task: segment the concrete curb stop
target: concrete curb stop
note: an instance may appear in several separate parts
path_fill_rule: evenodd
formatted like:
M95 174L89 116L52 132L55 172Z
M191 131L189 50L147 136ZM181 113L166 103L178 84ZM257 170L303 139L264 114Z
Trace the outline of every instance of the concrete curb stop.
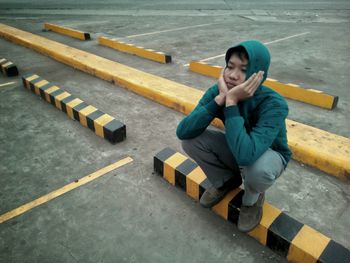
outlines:
M126 136L126 126L121 122L111 116L100 111L96 108L73 96L69 93L43 79L37 75L30 73L22 76L22 79L24 87L30 90L34 93L40 96L45 100L53 105L60 110L67 114L72 119L79 121L84 126L95 132L95 134L105 139L114 144L115 143L125 140Z
M48 31L52 31L58 33L75 38L82 40L90 40L91 38L89 33L84 32L66 27L61 26L50 23L44 23L44 29Z
M259 225L248 234L278 254L284 256L288 261L302 263L314 262L321 263L341 263L350 262L350 250L326 236L306 225L299 222L276 208L265 202L263 208L263 217ZM189 196L198 201L203 193L210 184L204 173L196 163L180 153L170 148L165 148L154 156L154 170L161 176L171 184L185 190ZM237 224L238 217L244 191L240 187L229 192L223 200L212 208L214 212L226 220Z
M283 96L287 98L302 102L323 108L327 109L332 110L337 106L338 100L338 96L330 95L318 90L313 89L309 89L303 88L295 84L290 83L286 84L280 82L274 79L267 78L263 84L264 85L274 90ZM190 61L189 67L190 71L198 73L209 77L218 78L223 68L220 66L215 66L199 61Z
M158 52L151 49L146 49L143 47L136 46L132 44L125 43L116 39L111 39L102 36L98 38L98 43L101 45L109 47L117 50L122 52L132 54L141 57L154 61L165 64L167 63L171 63L172 59L170 55L166 55L166 54L162 52Z
M4 76L10 77L19 75L18 74L18 70L16 66L16 65L4 58L1 58L0 60L0 64L1 70Z

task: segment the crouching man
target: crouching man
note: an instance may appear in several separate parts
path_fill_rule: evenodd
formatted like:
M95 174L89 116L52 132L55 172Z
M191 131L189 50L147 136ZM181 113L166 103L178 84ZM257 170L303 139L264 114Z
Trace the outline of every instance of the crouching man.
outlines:
M198 163L206 175L212 186L205 191L200 199L200 204L208 208L214 206L231 190L240 186L243 178L245 192L243 196L238 223L238 230L248 233L258 225L262 217L262 207L264 200L265 192L282 173L291 157L291 153L287 143L285 120L288 114L288 106L284 99L277 93L262 85L267 76L270 63L270 55L268 49L260 42L251 40L243 42L228 49L225 56L226 66L222 72L217 83L207 90L193 111L180 122L177 128L177 136L182 142L182 147L187 154ZM221 119L225 126L225 132L207 128L215 117Z

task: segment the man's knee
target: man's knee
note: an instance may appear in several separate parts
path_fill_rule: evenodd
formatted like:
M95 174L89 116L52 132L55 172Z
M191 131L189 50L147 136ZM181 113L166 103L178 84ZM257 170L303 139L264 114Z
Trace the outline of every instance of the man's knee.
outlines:
M268 167L254 167L254 169L252 169L248 170L246 175L245 176L245 184L246 184L252 187L258 191L263 191L267 188L273 185L277 178L276 174Z

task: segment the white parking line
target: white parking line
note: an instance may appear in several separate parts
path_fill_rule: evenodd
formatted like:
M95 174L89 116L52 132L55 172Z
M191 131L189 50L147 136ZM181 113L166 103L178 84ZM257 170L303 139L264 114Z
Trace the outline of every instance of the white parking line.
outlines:
M11 85L17 83L15 82L10 82L6 83L0 84L0 87L3 87Z
M143 36L147 35L151 35L161 33L168 32L177 31L185 29L200 27L216 24L219 24L217 23L209 23L207 24L202 24L193 26L183 27L173 29L158 31L146 33L134 35L132 35L124 37L122 38L129 38Z
M274 43L275 43L286 40L292 38L308 34L311 32L305 32L303 33L302 33L294 35L279 39L268 42L263 43L266 45L268 45ZM217 58L225 56L225 52L224 54L222 54L208 58L200 60L200 62L203 62L211 60ZM189 64L184 64L185 67L189 66Z

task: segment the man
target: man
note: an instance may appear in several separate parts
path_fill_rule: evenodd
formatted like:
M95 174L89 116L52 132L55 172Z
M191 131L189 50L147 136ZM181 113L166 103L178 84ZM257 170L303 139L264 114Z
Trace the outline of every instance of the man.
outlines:
M225 58L226 66L221 75L217 84L208 89L193 111L180 122L177 128L177 137L182 140L182 145L185 152L198 163L207 176L212 186L205 191L199 200L203 207L211 207L218 203L231 190L241 185L243 176L245 192L242 199L242 204L238 221L238 230L248 233L258 225L262 217L262 208L265 192L282 173L291 157L291 152L288 148L285 121L288 114L288 107L284 99L277 93L261 84L266 79L270 62L270 55L268 49L261 43L257 41L245 41L227 50ZM225 132L206 129L215 117L221 119L225 126Z

